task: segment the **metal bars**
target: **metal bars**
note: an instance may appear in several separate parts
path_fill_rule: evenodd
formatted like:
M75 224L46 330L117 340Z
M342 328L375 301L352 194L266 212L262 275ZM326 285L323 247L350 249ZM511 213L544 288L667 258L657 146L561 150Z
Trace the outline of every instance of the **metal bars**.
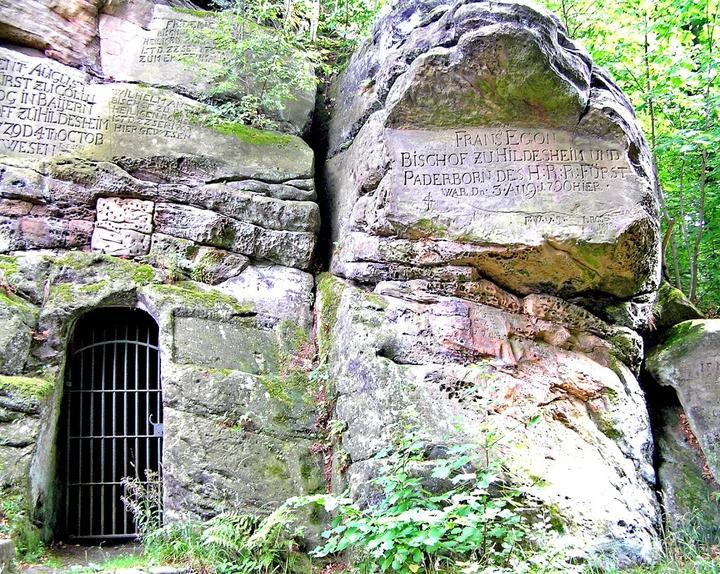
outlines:
M62 429L65 438L58 443L65 451L59 459L64 486L64 536L69 540L133 539L137 534L134 522L121 500L123 494L122 477L133 476L147 484L148 471L154 472L157 479L161 479L162 437L162 401L157 326L147 314L138 310L108 308L91 312L81 318L76 325L67 363Z

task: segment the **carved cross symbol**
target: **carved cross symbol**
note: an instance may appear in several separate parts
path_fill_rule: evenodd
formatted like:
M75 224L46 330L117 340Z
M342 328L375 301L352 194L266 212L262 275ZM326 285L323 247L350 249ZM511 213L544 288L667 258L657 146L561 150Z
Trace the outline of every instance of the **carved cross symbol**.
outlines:
M426 211L430 211L436 201L432 199L433 198L429 190L427 194L423 199L423 201L426 205Z

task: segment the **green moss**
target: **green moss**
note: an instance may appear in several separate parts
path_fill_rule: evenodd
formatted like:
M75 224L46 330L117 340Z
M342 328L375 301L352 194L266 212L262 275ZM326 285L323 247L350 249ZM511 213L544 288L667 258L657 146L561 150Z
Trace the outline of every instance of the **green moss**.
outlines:
M290 420L289 414L285 411L283 412L277 413L273 415L272 419L274 423L280 426L287 426Z
M49 298L60 303L72 303L76 298L72 284L63 283L61 284L51 285L49 293Z
M283 320L278 324L277 329L282 340L287 342L290 353L297 353L310 343L310 338L306 329L293 321L289 320Z
M52 393L54 386L52 382L46 379L20 376L8 376L0 375L0 390L13 394L23 398L42 400Z
M10 293L6 293L0 289L0 306L2 306L15 309L25 314L30 314L34 315L36 312L36 308L30 303L15 294Z
M30 522L27 501L22 495L9 489L0 487L0 538L7 536L12 538L18 558L22 561L30 563L39 561L45 553L45 547L39 529Z
M430 219L423 218L417 221L405 229L405 236L411 239L419 239L431 237L436 238L441 238L446 236L447 232L447 227Z
M579 242L574 256L580 261L593 269L600 269L606 263L608 252L608 245L601 243Z
M132 277L133 281L141 285L146 285L154 281L156 276L155 271L150 265L144 264L138 264L133 266L134 268L132 271Z
M259 130L237 122L223 121L215 125L209 126L216 131L224 135L228 135L233 137L244 143L255 145L262 145L285 146L298 143L296 139L292 136L264 130Z
M702 320L693 320L680 323L672 327L667 333L663 342L654 349L648 358L648 363L651 364L658 360L665 362L672 362L680 360L686 355L694 350L702 339L705 332L705 322Z
M13 275L20 273L20 268L17 257L6 255L0 255L0 271L6 279Z
M280 461L272 461L265 466L265 473L274 478L281 479L290 479L290 474L287 465Z
M106 280L102 280L97 282L88 284L79 285L77 288L79 292L86 294L94 294L99 292L103 289L108 286L110 282Z
M279 375L260 375L259 380L261 384L271 398L287 406L292 406L292 400L286 390L286 383L285 378Z
M372 293L365 293L365 299L371 303L375 307L378 309L383 310L387 309L388 305L387 299L379 295Z
M95 253L89 253L77 251L70 251L54 259L53 263L57 266L75 270L83 269L101 260L102 256Z
M343 282L329 273L323 273L318 277L317 282L318 305L320 313L319 327L317 336L318 340L318 349L321 359L327 356L331 346L331 333L337 320L337 314L339 306L345 286Z
M615 428L612 422L609 418L605 417L598 417L597 422L599 430L606 436L612 440L617 441L622 438L622 434L619 430Z
M149 265L140 263L109 255L76 251L70 251L54 259L54 264L57 266L79 271L95 265L102 264L107 264L107 275L112 278L125 279L130 279L139 285L146 285L156 280L156 273L154 268Z
M184 302L205 307L214 307L220 305L230 307L235 313L242 314L247 314L253 311L253 307L249 305L242 305L237 300L230 296L213 289L203 289L196 283L188 281L184 281L171 285L153 285L152 289L157 293L168 298L180 299Z
M557 505L553 504L550 504L546 506L549 516L550 525L556 532L561 533L565 533L565 521Z
M179 13L191 15L196 17L205 18L211 17L215 15L213 12L203 10L172 6L171 9L176 12Z

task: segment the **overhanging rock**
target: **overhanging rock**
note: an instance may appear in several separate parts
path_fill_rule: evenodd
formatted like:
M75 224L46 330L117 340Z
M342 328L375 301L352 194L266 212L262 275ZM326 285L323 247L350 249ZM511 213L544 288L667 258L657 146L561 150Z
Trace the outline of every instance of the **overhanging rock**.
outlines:
M389 277L397 279L442 277L463 282L478 273L519 294L540 291L566 296L596 291L625 299L657 288L660 272L658 203L650 155L626 98L603 72L594 68L585 50L571 42L555 19L523 4L475 2L433 6L403 3L378 26L372 40L359 50L336 85L327 174L336 243L331 270L342 276L370 284Z

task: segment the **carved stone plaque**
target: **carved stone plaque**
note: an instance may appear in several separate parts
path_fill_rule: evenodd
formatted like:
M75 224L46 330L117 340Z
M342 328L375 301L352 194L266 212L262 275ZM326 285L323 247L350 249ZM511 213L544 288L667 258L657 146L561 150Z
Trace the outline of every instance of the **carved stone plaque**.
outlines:
M91 246L93 250L113 255L136 256L148 253L150 247L152 227L153 202L134 199L110 198L99 198L97 204L97 219L91 242Z
M384 206L384 216L392 227L411 233L419 229L430 230L435 237L461 238L506 243L518 241L525 243L540 242L543 237L563 235L566 231L577 237L595 241L611 240L636 218L641 208L637 205L647 185L637 175L628 161L626 151L613 143L562 130L510 128L469 128L443 131L387 130L387 139L392 161L391 178Z
M271 181L308 177L312 171L312 151L298 138L283 135L276 138L276 143L259 143L251 129L246 137L239 137L210 128L202 120L203 105L167 90L126 83L99 84L86 74L43 57L30 56L0 47L0 155L39 158L67 154L89 159L108 160L118 157L168 157L187 156L208 158L203 167L214 171L206 175L209 179L237 176Z

